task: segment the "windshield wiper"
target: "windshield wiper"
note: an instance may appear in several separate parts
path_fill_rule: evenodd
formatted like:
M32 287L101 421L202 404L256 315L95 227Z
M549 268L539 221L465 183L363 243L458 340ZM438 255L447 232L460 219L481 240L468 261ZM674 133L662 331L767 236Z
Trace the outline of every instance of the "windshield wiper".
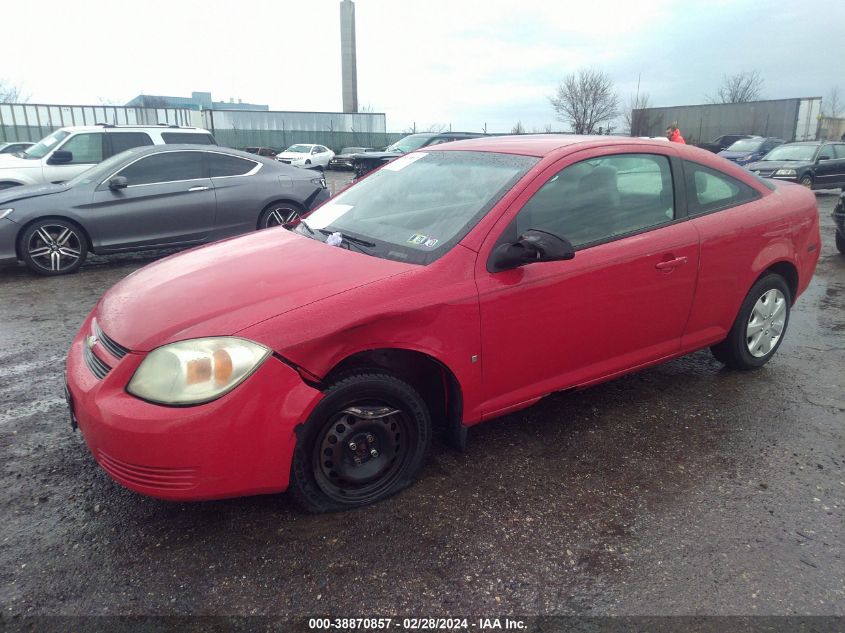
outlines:
M314 235L315 231L310 227L305 219L301 218L299 224L303 226L307 229L310 234Z
M365 240L345 235L339 232L341 236L342 244L346 244L347 248L353 245L357 247L360 252L366 252L359 247L374 248L377 244ZM337 232L324 229L318 229L320 233L329 236Z

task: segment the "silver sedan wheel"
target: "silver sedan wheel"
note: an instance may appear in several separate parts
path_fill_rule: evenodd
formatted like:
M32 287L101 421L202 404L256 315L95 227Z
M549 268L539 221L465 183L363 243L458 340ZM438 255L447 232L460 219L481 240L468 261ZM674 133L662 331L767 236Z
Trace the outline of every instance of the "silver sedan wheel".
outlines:
M61 225L44 225L33 233L27 245L28 254L36 264L46 270L57 272L65 270L73 266L79 259L81 255L82 245L80 238L74 230L69 227Z
M763 294L754 305L748 323L746 331L746 342L749 353L756 358L760 358L769 354L777 345L783 332L787 312L786 299L783 293L777 289L770 289Z
M270 228L276 226L283 226L291 223L299 216L299 212L295 209L288 207L280 207L274 209L267 214L263 228Z

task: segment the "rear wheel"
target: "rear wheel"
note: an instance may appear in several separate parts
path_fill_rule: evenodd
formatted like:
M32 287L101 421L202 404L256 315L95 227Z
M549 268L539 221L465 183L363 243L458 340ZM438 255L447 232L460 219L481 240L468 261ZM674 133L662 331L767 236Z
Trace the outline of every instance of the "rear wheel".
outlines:
M836 230L835 237L835 241L837 250L842 254L845 254L845 237L840 233Z
M717 360L734 369L745 370L755 369L761 367L770 360L783 340L789 320L791 301L791 294L788 286L782 277L776 274L769 274L759 280L751 289L743 302L738 315L726 339L710 349Z
M35 222L22 233L19 243L19 251L24 262L33 272L47 276L75 273L85 260L88 252L88 246L86 238L80 227L74 223L61 219L48 219Z
M270 205L264 210L259 218L258 227L260 229L271 228L277 226L288 226L299 217L303 214L303 208L293 202L282 201Z
M299 435L293 459L290 489L297 502L310 512L328 512L356 508L385 499L411 484L420 468L431 438L429 413L424 401L413 387L392 375L376 370L363 370L343 375L328 388Z

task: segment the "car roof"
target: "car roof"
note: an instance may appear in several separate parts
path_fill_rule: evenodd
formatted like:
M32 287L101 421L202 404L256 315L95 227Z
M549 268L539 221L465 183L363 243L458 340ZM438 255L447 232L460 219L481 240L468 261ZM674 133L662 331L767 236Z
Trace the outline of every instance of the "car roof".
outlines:
M226 154L241 157L256 162L260 162L268 164L277 165L276 161L263 156L217 145L201 144L166 144L162 145L150 145L132 148L125 151L132 153L137 156L143 156L151 154L162 153L170 151L186 150L203 151Z
M101 124L84 126L65 126L59 129L70 132L86 132L106 130L125 130L129 131L143 129L152 129L159 130L163 132L181 132L211 134L208 130L201 128L180 126L163 124L141 125L123 125Z
M468 150L527 155L541 157L568 146L580 145L593 147L598 146L610 146L622 144L633 145L653 146L657 145L665 147L666 140L660 139L642 139L630 137L599 135L575 135L540 134L530 135L487 136L456 141L451 143L423 148L419 151L445 151ZM673 144L679 148L685 145Z

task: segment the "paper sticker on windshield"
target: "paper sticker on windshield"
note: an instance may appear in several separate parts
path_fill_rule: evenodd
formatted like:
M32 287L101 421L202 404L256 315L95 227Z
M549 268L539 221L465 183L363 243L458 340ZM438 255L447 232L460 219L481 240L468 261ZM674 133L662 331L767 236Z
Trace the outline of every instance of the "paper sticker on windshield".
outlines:
M428 236L423 235L419 234L413 234L407 241L408 243L416 245L420 245L425 243L429 239Z
M389 163L383 167L384 170L399 171L414 162L428 155L427 153L423 153L417 152L418 153L409 154L401 157Z
M48 137L41 142L48 147L50 147L56 143L58 139L57 139L53 137Z
M353 205L335 204L329 202L318 209L306 218L307 225L314 230L318 230L326 227L333 223L346 213L353 208Z
M423 246L424 246L428 248L432 248L440 241L437 239L433 238L429 238L428 240L424 242Z

